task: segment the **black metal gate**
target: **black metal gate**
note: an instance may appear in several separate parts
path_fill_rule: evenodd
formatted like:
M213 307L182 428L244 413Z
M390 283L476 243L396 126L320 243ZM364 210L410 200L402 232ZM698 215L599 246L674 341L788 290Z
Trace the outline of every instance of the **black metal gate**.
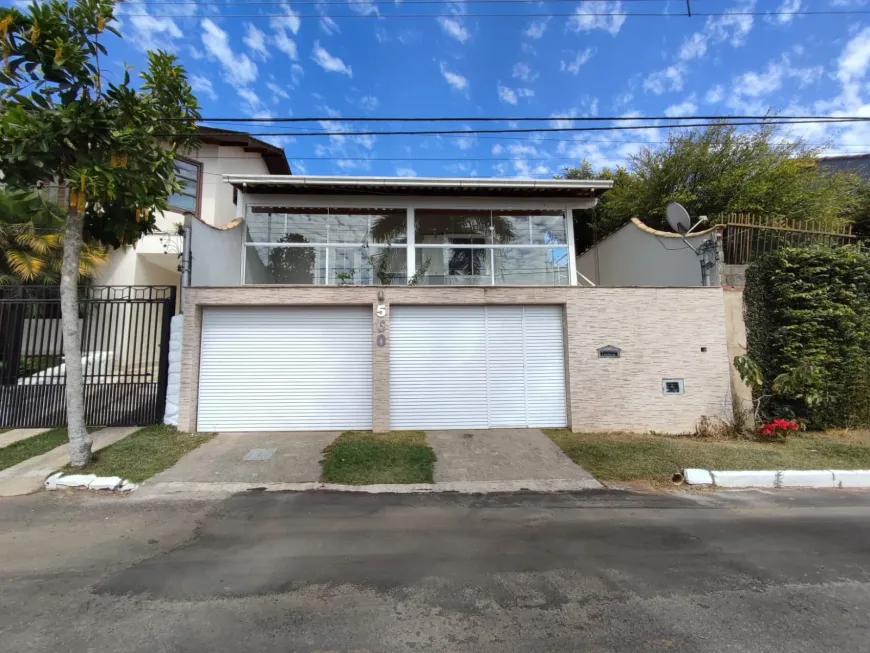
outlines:
M165 404L168 369L170 322L175 312L176 288L171 286L100 286L81 288L79 292L79 322L82 346L85 415L88 426L141 425L162 422ZM59 288L48 286L0 286L0 428L60 426L66 424L65 373Z

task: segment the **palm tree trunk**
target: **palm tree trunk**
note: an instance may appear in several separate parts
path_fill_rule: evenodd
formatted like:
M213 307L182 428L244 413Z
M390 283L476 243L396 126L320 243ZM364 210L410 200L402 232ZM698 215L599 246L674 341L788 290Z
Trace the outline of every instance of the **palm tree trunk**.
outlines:
M82 245L84 217L83 213L71 208L68 213L65 228L60 284L61 312L66 371L65 389L70 459L72 467L82 467L90 463L92 442L85 424L81 341L78 317L78 298L79 258Z

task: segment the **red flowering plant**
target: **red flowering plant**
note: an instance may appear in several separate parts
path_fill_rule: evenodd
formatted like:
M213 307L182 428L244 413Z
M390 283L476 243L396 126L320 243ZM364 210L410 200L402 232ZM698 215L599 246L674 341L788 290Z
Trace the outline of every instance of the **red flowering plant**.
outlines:
M800 428L796 420L787 420L783 418L777 418L770 422L762 424L758 429L759 435L764 438L779 439L783 439L791 432L796 431Z

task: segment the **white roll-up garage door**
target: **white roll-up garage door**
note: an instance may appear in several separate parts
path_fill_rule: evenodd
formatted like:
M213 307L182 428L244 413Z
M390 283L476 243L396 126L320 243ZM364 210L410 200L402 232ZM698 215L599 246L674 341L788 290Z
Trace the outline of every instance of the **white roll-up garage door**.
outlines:
M567 424L562 323L562 308L558 306L392 306L390 318L391 403L391 429L425 428L462 428L563 426Z
M371 429L372 423L372 315L370 307L303 308L232 307L203 309L198 416L198 429L203 431Z

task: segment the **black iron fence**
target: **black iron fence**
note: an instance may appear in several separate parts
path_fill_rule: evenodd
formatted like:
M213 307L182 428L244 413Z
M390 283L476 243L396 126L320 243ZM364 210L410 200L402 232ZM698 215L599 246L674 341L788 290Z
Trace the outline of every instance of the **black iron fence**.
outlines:
M161 422L165 404L168 367L170 321L175 312L176 288L169 286L100 286L81 288L79 292L78 317L82 348L85 414L88 425L138 425ZM0 428L60 426L66 423L66 375L60 307L59 288L47 286L0 286Z

